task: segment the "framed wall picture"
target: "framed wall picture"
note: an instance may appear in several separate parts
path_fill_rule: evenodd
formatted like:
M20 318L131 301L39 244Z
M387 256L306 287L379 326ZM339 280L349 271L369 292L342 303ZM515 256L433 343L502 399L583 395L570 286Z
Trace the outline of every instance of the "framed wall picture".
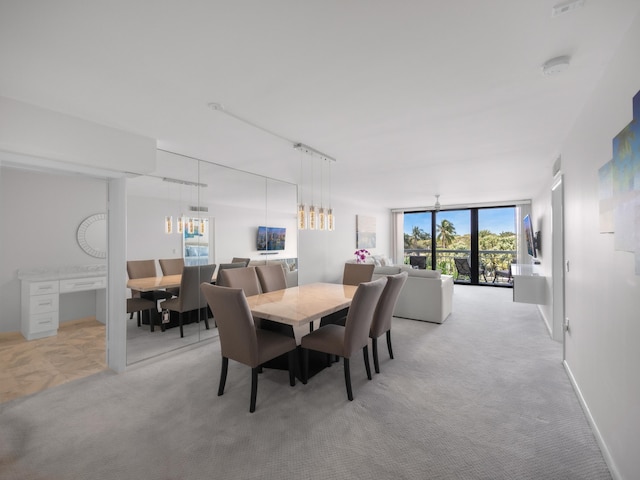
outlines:
M356 218L356 248L363 249L376 248L376 218L371 216L357 215Z

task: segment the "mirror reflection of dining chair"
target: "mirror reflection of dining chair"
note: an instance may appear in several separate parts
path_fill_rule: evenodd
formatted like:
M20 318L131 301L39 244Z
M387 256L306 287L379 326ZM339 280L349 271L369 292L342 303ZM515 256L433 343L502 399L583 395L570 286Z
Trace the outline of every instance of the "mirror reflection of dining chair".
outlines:
M408 272L402 272L397 274L387 276L387 282L377 304L370 329L369 336L372 340L372 353L374 361L374 368L376 373L380 373L377 344L377 339L381 336L386 333L386 338L389 355L391 359L394 359L391 341L391 330L393 314L401 291L408 277Z
M372 380L368 352L368 344L370 328L377 303L387 281L386 277L382 277L374 281L362 283L358 286L350 307L345 325L328 324L302 337L301 343L303 358L303 383L307 383L309 367L309 349L327 354L327 365L331 364L331 355L344 358L344 374L348 400L353 400L350 370L350 359L357 352L362 350L368 379Z
M133 260L127 261L127 271L129 279L156 277L157 275L155 260L151 259L152 260ZM149 292L142 292L131 289L132 298L145 298L155 302L173 297L173 295L163 290L156 290ZM131 313L131 318L133 318L133 313ZM152 324L153 319L149 320ZM157 312L157 304L156 306L156 314Z
M135 312L137 320L137 326L141 328L141 314L147 310L149 313L149 319L150 331L154 332L154 310L156 310L157 306L156 302L140 297L132 297L126 299L126 312L131 315L132 319Z
M183 325L184 323L184 315L189 312L197 311L198 319L198 323L202 315L204 320L206 329L209 329L208 316L206 308L207 304L206 300L201 293L200 286L201 283L211 283L216 266L214 263L209 265L191 266L185 266L183 270L180 286L180 295L176 297L161 302L160 306L163 310L167 310L177 312L179 320L180 336L184 337Z
M218 328L222 359L218 395L223 395L227 376L229 359L233 360L251 367L251 379L250 412L254 412L256 407L258 376L262 364L287 353L290 386L295 386L296 343L295 338L268 331L255 328L253 318L244 292L242 288L221 287L216 285L202 284L201 289L216 320Z
M164 276L182 274L183 269L185 265L184 258L180 258L164 259L159 259L159 262L162 273ZM170 293L174 296L179 296L179 287L175 287L173 288L167 288L166 291Z

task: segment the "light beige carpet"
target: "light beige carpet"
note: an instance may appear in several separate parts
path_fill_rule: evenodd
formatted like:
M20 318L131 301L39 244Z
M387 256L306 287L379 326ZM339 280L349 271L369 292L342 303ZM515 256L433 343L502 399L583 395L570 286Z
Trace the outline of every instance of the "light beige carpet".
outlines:
M442 325L395 319L392 331L395 359L390 361L381 341L381 372L368 382L361 359L351 361L355 401L347 401L341 364L335 364L303 384L289 387L287 372L266 369L259 379L256 413L249 414L250 373L248 368L231 361L225 395L216 396L220 363L219 345L215 341L119 375L105 372L0 405L0 478L25 479L304 479L611 479L609 472L561 364L561 344L551 341L534 305L513 304L510 290L456 285L453 315Z

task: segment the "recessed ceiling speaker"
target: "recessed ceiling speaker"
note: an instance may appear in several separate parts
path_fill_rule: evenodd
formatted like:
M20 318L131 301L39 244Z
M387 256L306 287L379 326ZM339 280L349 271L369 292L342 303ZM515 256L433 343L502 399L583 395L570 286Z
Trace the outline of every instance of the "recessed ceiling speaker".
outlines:
M544 75L551 76L556 75L563 72L567 70L570 64L571 57L566 55L553 58L549 60L542 65L542 71Z

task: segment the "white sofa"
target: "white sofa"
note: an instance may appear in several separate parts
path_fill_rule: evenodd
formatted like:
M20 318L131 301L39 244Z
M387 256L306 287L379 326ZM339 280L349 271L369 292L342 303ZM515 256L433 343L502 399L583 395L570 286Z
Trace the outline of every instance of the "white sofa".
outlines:
M405 284L402 289L393 316L442 324L452 312L453 292L454 283L451 275L441 275L440 271L414 269L407 265L400 266L379 266L374 269L373 280L387 275L396 274L406 270L409 275Z

